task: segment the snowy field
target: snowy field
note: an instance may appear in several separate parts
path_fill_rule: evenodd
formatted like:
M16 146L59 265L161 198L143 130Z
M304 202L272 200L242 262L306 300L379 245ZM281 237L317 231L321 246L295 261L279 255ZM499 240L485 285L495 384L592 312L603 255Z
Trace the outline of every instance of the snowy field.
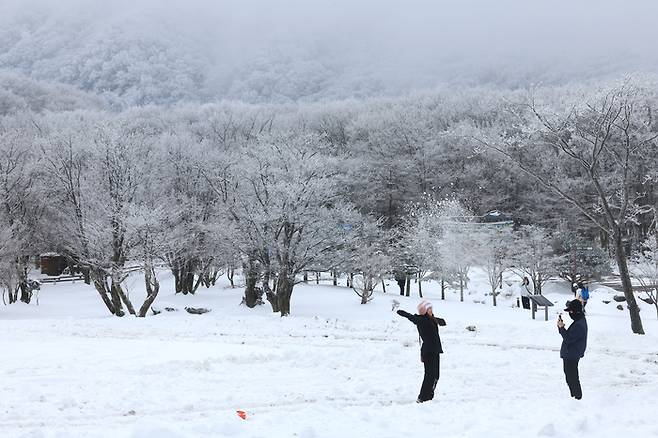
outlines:
M658 437L655 409L658 404L658 325L653 307L641 303L646 336L631 335L627 313L601 301L610 297L609 289L594 289L587 308L590 334L587 353L580 366L584 397L581 402L570 399L559 356L560 337L555 327L555 314L571 296L564 283L549 284L547 296L558 303L544 323L543 310L533 322L528 311L511 307L512 299L502 299L499 307L472 302L486 298L474 291L463 304L453 292L441 302L435 285L425 284L425 295L435 303L436 314L448 320L441 333L445 353L441 358L441 376L433 402L415 404L422 376L417 332L412 324L391 311L391 299L399 299L402 308L413 312L419 299L399 297L390 281L388 294L378 293L370 304L361 306L355 294L345 287L298 285L293 292L292 316L283 319L271 313L269 304L253 310L238 305L243 291L223 284L187 297L172 295L170 278L162 272L163 288L154 307L209 306L213 312L203 315L191 315L183 311L166 313L144 319L109 317L94 289L83 284L43 285L39 305L0 306L0 437L5 438L159 438L220 437L304 438L433 436L440 437ZM482 292L488 289L475 278L470 289ZM140 278L132 278L131 290L138 290ZM246 421L236 414L237 409L246 411ZM478 327L476 332L465 330L470 324Z

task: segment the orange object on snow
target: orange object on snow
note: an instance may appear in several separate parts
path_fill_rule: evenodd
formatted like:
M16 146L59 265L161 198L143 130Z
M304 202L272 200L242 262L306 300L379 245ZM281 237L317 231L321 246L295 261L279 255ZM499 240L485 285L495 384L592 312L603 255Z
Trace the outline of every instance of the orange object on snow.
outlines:
M237 410L237 415L244 420L246 420L247 415L245 411L239 410Z

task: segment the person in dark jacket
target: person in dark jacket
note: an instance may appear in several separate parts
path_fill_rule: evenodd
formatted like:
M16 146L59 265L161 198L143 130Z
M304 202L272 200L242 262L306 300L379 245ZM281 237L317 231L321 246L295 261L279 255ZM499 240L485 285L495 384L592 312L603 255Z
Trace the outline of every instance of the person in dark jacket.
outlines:
M560 351L560 356L563 360L563 366L565 377L571 393L571 396L578 400L582 399L582 391L579 378L578 365L580 360L584 355L586 349L588 328L582 304L579 300L575 299L568 302L564 311L568 312L574 322L566 330L564 322L559 315L557 323L558 330L563 339Z
M397 313L406 318L416 325L418 331L422 342L421 349L421 360L424 365L424 376L417 402L420 403L433 399L436 386L439 378L440 356L443 352L438 330L438 326L446 326L445 320L440 318L435 318L433 314L432 305L429 301L423 300L418 306L418 314L413 315L403 310L398 310Z

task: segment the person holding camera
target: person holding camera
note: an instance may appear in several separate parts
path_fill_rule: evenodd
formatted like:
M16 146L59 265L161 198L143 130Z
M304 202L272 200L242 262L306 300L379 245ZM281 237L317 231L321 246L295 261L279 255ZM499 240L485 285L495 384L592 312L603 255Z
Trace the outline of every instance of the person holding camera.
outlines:
M440 356L443 352L438 330L438 326L446 326L445 319L434 317L431 302L422 299L417 308L419 314L413 315L403 310L398 310L397 313L406 318L416 325L418 331L422 342L421 349L421 360L424 365L424 377L417 403L421 403L433 399L435 390L439 377Z
M570 390L572 397L578 400L582 399L582 390L579 378L579 373L578 369L579 361L584 355L586 349L588 329L586 319L583 310L582 304L579 300L575 299L568 302L564 311L568 312L573 321L569 328L565 330L565 324L560 314L558 317L557 324L558 330L563 339L560 351L560 356L563 360L563 368L567 384Z

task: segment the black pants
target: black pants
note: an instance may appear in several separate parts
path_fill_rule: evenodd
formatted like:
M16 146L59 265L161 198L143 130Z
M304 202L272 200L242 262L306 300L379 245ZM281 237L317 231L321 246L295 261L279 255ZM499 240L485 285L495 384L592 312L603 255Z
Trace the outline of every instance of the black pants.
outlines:
M525 296L523 296L521 297L522 305L523 309L530 309L530 301L529 297Z
M424 367L424 376L418 400L422 402L433 399L435 390L439 377L440 355L437 353L430 353L430 354L422 356Z
M571 393L571 396L579 400L582 398L582 391L579 379L579 375L578 368L579 359L563 359L563 366L565 377Z

